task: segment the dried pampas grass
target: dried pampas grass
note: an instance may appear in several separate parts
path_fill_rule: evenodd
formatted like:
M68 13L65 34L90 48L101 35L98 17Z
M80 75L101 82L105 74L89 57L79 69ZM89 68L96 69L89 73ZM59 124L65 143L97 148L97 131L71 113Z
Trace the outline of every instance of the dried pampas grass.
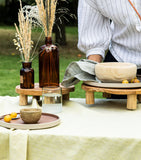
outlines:
M27 15L25 17L23 12L21 0L20 1L20 9L18 14L19 28L18 27L15 23L16 32L15 36L17 38L13 40L15 45L17 46L17 48L20 52L21 58L23 62L27 62L32 61L33 57L33 53L31 57L31 52L30 54L32 47L33 49L33 41L31 39L31 35L32 23L30 18L30 21Z
M35 0L36 3L38 8L38 12L40 19L41 22L43 27L44 32L46 37L50 37L52 36L52 32L53 26L55 19L55 15L57 0L45 0L45 4L44 6L44 1L42 0Z
M64 20L68 22L69 22L66 16L76 19L75 15L70 13L69 9L63 7L56 9L57 3L57 2L61 3L60 2L70 3L66 0L59 0L61 1L54 0L35 0L35 1L37 5L35 6L33 6L27 5L23 7L23 11L28 15L29 19L32 19L32 25L34 26L38 26L42 28L44 32L46 37L51 37L52 35L52 31L54 23L55 23L58 29L59 31L60 29L58 24L62 24L63 23L62 21ZM61 30L60 33L61 35ZM45 3L43 2L45 1Z

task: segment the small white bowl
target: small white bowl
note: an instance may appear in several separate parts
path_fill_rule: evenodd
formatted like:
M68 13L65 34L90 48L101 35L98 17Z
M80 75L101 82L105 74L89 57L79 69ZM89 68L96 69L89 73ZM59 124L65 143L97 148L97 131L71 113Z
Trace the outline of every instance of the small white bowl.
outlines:
M115 62L102 62L104 63L99 63L95 65L95 72L96 76L101 82L110 83L115 83L119 82L117 83L124 81L122 80L127 80L129 81L134 78L136 77L137 70L137 66L136 65L131 63Z

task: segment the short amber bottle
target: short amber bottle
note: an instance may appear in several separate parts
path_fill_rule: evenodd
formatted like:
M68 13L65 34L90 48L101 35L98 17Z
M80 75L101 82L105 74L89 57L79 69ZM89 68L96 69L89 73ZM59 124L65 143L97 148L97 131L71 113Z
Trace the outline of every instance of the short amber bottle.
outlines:
M39 60L39 85L40 87L51 86L59 86L59 54L58 47L52 44L52 38L50 37L46 37L45 41L45 45L44 45L40 47Z
M34 70L31 68L32 62L22 62L22 69L20 71L20 88L29 89L35 88L34 87Z

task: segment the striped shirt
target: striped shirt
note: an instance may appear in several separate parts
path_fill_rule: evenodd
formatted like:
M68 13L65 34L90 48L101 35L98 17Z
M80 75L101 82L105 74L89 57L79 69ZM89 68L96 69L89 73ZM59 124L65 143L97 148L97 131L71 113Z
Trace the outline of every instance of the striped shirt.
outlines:
M82 52L86 53L86 58L90 55L97 54L101 55L104 59L105 52L108 48L117 61L122 62L127 62L134 63L139 67L137 68L141 68L141 22L138 16L133 8L130 4L128 0L79 0L78 11L78 47ZM141 15L141 0L132 0L132 3L134 3L137 10ZM109 22L112 20L112 23Z

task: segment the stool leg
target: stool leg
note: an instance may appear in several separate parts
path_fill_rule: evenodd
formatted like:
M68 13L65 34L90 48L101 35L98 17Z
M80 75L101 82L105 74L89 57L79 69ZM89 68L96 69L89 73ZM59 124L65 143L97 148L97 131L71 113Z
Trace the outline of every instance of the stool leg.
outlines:
M107 93L104 92L103 95L104 98L111 98L111 94Z
M141 95L137 95L138 102L141 103Z
M33 96L33 98L35 98L38 102L40 100L40 96Z
M67 94L61 95L64 97L61 99L65 100L69 100L69 93Z
M137 108L137 95L136 94L134 95L127 95L127 109L134 110Z
M86 91L86 104L94 104L94 92L92 91Z
M28 104L28 103L27 100L28 102L27 98L28 100L27 95L21 95L20 93L19 101L19 105L23 106Z

